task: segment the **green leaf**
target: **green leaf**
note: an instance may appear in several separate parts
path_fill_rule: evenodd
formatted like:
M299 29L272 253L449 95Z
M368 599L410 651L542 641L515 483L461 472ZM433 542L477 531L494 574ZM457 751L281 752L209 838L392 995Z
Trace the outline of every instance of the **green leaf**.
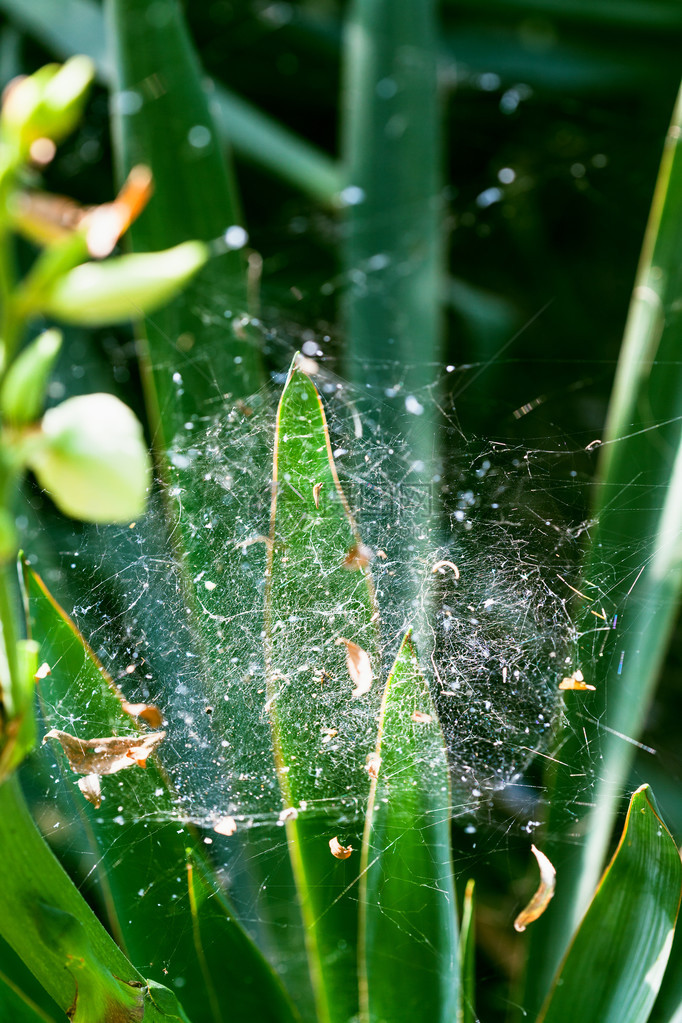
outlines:
M603 866L618 803L646 717L677 614L682 586L682 548L678 526L682 515L682 365L678 359L682 337L682 315L678 301L682 286L682 92L677 101L658 175L601 449L594 515L580 590L595 601L578 598L575 613L580 629L579 666L596 693L565 693L565 721L558 737L561 764L552 765L549 834L545 849L552 861L561 856L564 869L551 914L542 919L532 937L534 970L530 972L526 1010L539 1007L562 953L589 900ZM583 842L566 841L567 833L574 837L578 817ZM605 593L594 586L597 579L612 579ZM592 610L602 613L606 609L607 624L592 614Z
M75 790L79 808L96 850L96 871L113 933L137 965L158 978L184 978L183 997L191 1008L193 1023L224 1023L257 1019L271 1023L290 1023L295 1017L278 980L241 927L220 889L209 877L194 833L178 822L173 803L173 793L164 771L150 758L145 771L135 767L102 779L103 803L97 810ZM50 714L53 707L66 708L75 721L87 721L87 731L79 738L140 734L140 726L122 706L120 693L66 613L58 606L39 577L28 569L25 574L32 634L41 640L41 655L53 669L38 686L47 724L62 724ZM203 956L195 943L197 928L211 957L213 983L219 975L221 988L230 992L229 1000L216 999L208 988ZM195 872L201 872L204 897L195 899L196 913L187 906L187 848ZM76 780L66 764L61 784L70 785Z
M632 796L620 843L604 875L556 977L548 1002L540 1014L539 1023L643 1023L647 1020L663 977L673 939L682 888L682 866L676 845L661 818L649 786L643 785Z
M27 345L12 362L3 379L0 389L0 406L4 419L13 425L20 425L29 423L39 418L45 399L49 379L62 345L62 333L53 329L45 331Z
M28 435L26 463L34 472L38 481L65 514L91 522L129 522L144 513L151 481L151 461L140 423L130 408L112 394L88 394L72 397L48 410L43 417L40 431Z
M112 111L115 151L121 181L137 163L150 167L155 185L155 195L128 234L134 249L139 252L164 248L195 238L207 242L223 237L228 229L241 223L241 214L232 172L221 151L198 63L177 0L108 0L106 7L115 63ZM149 409L155 436L166 449L188 419L227 393L241 399L257 390L262 377L258 348L241 321L247 308L246 264L243 252L224 250L221 256L215 256L175 302L144 324L147 351L144 360L149 391ZM182 376L182 388L172 379L175 372ZM163 88L156 91L150 83L163 81Z
M91 262L75 267L60 278L44 298L42 311L66 322L93 327L130 321L151 312L168 303L206 262L208 255L207 247L197 242L189 241L164 251L148 252L115 257L100 263Z
M60 1010L39 984L34 976L15 954L13 949L0 937L0 1019L20 1023L56 1023L64 1017Z
M362 563L360 538L342 492L334 464L324 412L314 384L294 361L284 388L277 415L265 611L267 696L278 774L285 810L289 845L305 927L311 973L320 1023L346 1023L357 1011L356 969L357 895L351 891L358 877L358 853L339 860L330 853L330 840L336 838L344 847L359 845L359 816L370 786L365 761L374 746L377 699L374 691L354 697L352 692L361 688L349 675L347 641L369 656L372 674L378 673L373 586L367 569Z
M475 880L470 879L467 883L464 895L459 947L462 986L461 995L461 1023L476 1023L475 1002L475 981L476 977L475 962Z
M55 1002L77 1023L135 1023L144 1016L145 1023L160 1023L163 1017L148 1000L144 979L129 962L103 927L44 842L28 812L17 780L14 776L0 787L0 855L3 865L3 883L0 887L0 933L29 968ZM172 995L180 1019L186 1018Z
M361 931L360 991L362 1019L370 1023L428 1020L437 1023L453 1023L459 1006L459 945L456 904L450 845L450 788L446 748L433 703L408 632L402 644L384 691L373 773L362 852L360 897Z
M440 123L437 84L437 50L434 0L353 0L345 29L344 70L346 100L342 128L343 156L348 178L344 259L349 285L343 298L346 327L346 363L350 377L365 386L374 385L385 404L391 369L401 375L400 397L387 402L404 413L404 401L409 392L431 383L440 347L444 245L442 237ZM428 468L433 457L433 434L429 416L425 409L400 424L409 430L413 459L424 462L426 479L432 478Z

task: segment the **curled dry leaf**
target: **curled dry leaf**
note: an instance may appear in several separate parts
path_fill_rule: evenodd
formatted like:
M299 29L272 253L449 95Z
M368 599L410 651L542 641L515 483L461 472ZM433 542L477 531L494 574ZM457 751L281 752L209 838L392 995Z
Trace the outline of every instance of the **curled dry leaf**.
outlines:
M83 740L57 729L51 729L44 737L43 742L51 738L56 739L62 747L74 772L85 775L107 775L137 765L144 768L148 758L165 737L166 731L153 732L143 736L119 736Z
M528 924L534 922L543 914L555 892L556 871L553 865L546 855L532 845L531 849L537 860L540 872L540 885L527 905L517 917L514 922L514 927L517 932L523 932Z
M227 836L230 836L236 832L237 828L237 824L233 816L226 816L221 818L214 824L213 829L216 833Z
M381 764L381 759L380 755L374 752L367 755L366 762L366 768L371 778L377 779Z
M428 724L432 723L432 716L429 714L421 711L415 710L411 716L411 720L418 723Z
M349 858L353 850L352 846L343 846L339 841L337 836L329 840L329 844L330 850L333 856L338 859L344 860Z
M370 690L372 682L372 671L369 656L365 650L353 642L344 638L340 638L336 640L336 645L345 644L347 652L347 665L350 676L356 686L351 695L356 698L365 694Z
M96 774L88 774L78 779L77 784L83 795L95 808L99 808L102 801L100 776Z
M140 703L133 704L123 700L122 705L123 710L132 717L141 718L153 728L159 728L163 722L163 716L160 710L157 706Z
M447 568L451 569L457 581L460 577L460 573L456 564L448 560L442 560L433 565L432 572L443 574L443 569Z
M363 570L368 567L373 557L373 553L371 549L362 543L355 543L349 550L343 562L343 568L350 571Z
M578 669L569 677L564 678L559 685L559 690L595 691L596 687L585 682L582 671Z
M319 509L320 497L320 492L323 486L322 482L314 484L312 489L314 502L316 509Z

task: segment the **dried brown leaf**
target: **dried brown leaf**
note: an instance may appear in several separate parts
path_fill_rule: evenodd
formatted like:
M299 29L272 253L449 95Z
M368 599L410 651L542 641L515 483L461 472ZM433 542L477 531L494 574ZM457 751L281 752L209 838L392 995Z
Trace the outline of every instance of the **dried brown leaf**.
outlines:
M44 737L43 742L51 738L56 739L62 747L72 769L77 773L85 775L108 775L136 765L146 767L146 761L165 737L166 731L153 732L143 736L117 736L83 740L57 729L51 729Z
M99 808L102 801L100 776L93 773L84 776L78 779L77 784L84 797L96 807L94 808Z
M236 832L237 828L237 824L233 816L226 816L221 818L214 824L213 829L216 833L227 836L230 836Z
M343 846L339 841L337 836L329 840L329 844L330 850L333 856L338 859L344 860L349 858L353 850L352 846Z
M354 571L363 570L368 567L373 557L373 553L371 549L362 543L355 543L349 550L343 562L343 568L350 571Z
M527 905L517 917L514 922L514 927L517 932L523 932L527 925L538 919L544 912L555 893L556 871L553 865L546 855L532 845L531 849L537 860L540 872L540 885Z
M559 685L559 690L591 691L595 691L596 687L585 682L582 671L578 669L569 677L564 678Z
M122 705L123 710L131 716L142 719L153 728L159 728L163 722L163 716L160 710L157 706L140 703L133 704L123 700Z
M353 642L344 638L340 638L336 641L337 645L342 643L346 645L347 657L347 665L350 676L355 685L352 696L358 698L365 694L370 690L372 682L372 672L370 658L365 650Z
M453 573L456 580L460 579L460 573L456 564L448 560L440 560L432 568L432 573L437 573L444 574L444 569L449 568Z

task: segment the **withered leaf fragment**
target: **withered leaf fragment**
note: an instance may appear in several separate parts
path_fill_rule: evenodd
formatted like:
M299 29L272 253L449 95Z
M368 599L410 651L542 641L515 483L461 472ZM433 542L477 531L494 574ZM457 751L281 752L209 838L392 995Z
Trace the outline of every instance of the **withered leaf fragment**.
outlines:
M147 759L166 736L166 731L153 732L143 736L116 736L83 740L57 729L51 729L44 737L43 742L51 738L56 739L62 747L74 772L85 775L108 775L136 765L145 768Z
M140 703L133 704L123 700L122 705L123 710L128 714L133 717L141 718L153 728L159 728L163 722L163 716L160 710L157 706Z
M329 844L330 850L333 856L338 859L344 860L349 858L353 850L352 846L343 846L339 841L337 836L329 840Z
M233 816L226 816L221 818L214 824L213 829L216 833L227 836L229 837L237 831L237 824Z
M367 755L365 766L370 777L377 780L381 764L381 757L377 752L372 752Z
M102 801L100 776L96 774L88 774L78 779L77 784L83 795L95 808L99 808Z
M432 573L437 573L444 574L444 569L449 568L453 573L456 580L460 579L460 573L456 564L448 560L439 560L432 568Z
M532 844L531 850L535 856L540 870L540 885L527 905L516 918L514 922L514 927L517 932L523 932L528 924L538 919L544 912L555 893L556 871L549 858Z
M347 655L347 667L351 678L355 685L352 696L358 698L365 694L370 690L372 682L372 671L369 656L365 650L353 642L344 638L336 639L337 646L342 643L346 645Z
M595 691L596 687L585 682L582 671L578 669L569 677L564 677L559 686L559 690L593 691Z
M363 570L368 567L372 559L373 555L372 549L361 543L355 543L349 550L343 562L343 568L350 571L356 571Z

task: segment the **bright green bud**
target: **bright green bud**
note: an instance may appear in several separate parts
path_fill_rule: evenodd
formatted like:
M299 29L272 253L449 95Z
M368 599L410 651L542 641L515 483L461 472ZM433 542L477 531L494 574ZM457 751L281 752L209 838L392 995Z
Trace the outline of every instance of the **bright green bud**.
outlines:
M75 56L65 62L47 84L44 93L40 111L44 129L41 133L56 142L60 141L73 131L81 119L88 92L95 75L95 67L91 59L85 56Z
M113 395L101 393L70 398L45 413L39 437L32 440L26 452L26 461L42 487L48 492L59 509L71 517L93 522L126 522L143 514L151 476L151 464L141 425L131 410Z
M88 57L78 56L69 60L63 65L51 64L43 67L33 74L12 84L2 109L2 127L6 136L15 141L22 156L26 156L33 142L40 138L48 138L58 143L73 130L81 118L88 90L94 76L94 65Z
M102 326L133 320L154 311L174 297L207 260L209 253L207 245L197 241L188 241L165 251L125 255L102 262L89 262L76 267L59 279L43 300L43 311L69 323L88 326Z
M12 425L22 425L32 422L38 418L42 410L49 378L62 344L62 335L60 331L53 329L45 332L28 344L10 365L0 388L0 407L4 420Z

